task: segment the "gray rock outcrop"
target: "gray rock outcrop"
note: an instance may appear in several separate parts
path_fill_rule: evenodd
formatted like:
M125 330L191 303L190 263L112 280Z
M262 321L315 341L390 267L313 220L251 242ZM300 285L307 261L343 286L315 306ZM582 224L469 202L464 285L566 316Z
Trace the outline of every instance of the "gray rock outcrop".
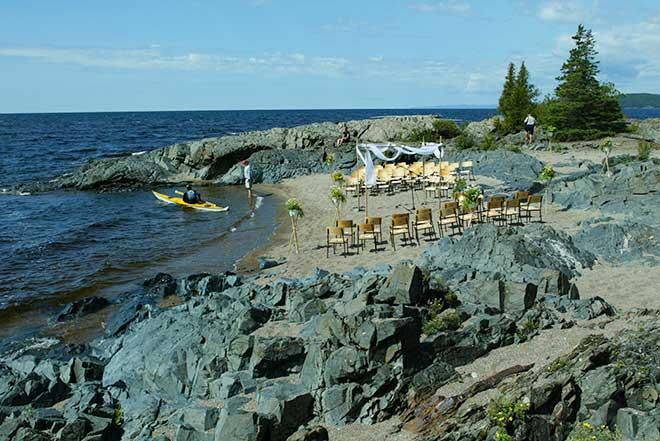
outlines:
M177 280L161 273L144 284L145 296L159 299L177 292L186 302L170 309L160 309L152 302L148 313L124 322L82 352L73 354L46 349L20 349L3 357L0 363L0 413L0 434L12 441L33 437L69 439L113 439L250 440L282 440L307 433L300 428L313 423L346 424L354 422L373 423L398 412L410 396L422 401L433 389L457 377L454 367L464 365L493 349L536 337L538 330L615 313L601 298L580 300L570 282L578 264L588 264L591 256L576 249L568 237L545 226L511 230L487 226L475 228L460 241L446 240L428 252L418 265L408 262L338 275L319 270L313 277L299 280L279 280L269 285L259 285L232 274L197 274ZM622 418L639 418L626 413Z
M254 161L255 182L273 182L300 174L328 170L322 160L325 153L336 152L335 165L341 169L350 168L355 162L354 147L356 140L367 142L384 142L399 138L415 131L432 128L434 116L395 116L375 119L352 121L341 123L317 123L290 128L279 128L185 142L157 149L143 154L117 158L94 160L83 166L50 182L48 186L59 188L73 188L83 190L99 190L190 181L216 181L227 184L240 182L243 172L237 164L241 161L248 158ZM348 138L342 146L336 148L335 141L346 134ZM34 188L43 190L44 186L35 184Z

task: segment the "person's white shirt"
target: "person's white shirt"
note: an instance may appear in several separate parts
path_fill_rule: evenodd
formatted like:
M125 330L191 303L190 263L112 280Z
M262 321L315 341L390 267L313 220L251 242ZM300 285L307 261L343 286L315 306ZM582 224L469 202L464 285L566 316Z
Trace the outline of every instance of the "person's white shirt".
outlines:
M534 117L530 115L529 115L525 118L524 123L526 125L535 125L536 121Z
M251 173L250 166L249 164L244 167L244 171L243 172L245 180L247 180L247 181L251 180Z

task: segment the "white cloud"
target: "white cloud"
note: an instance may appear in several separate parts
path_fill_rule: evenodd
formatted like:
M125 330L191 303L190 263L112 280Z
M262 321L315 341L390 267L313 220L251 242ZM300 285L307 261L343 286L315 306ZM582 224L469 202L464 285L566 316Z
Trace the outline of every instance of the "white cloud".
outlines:
M114 49L46 48L0 48L0 57L8 57L23 58L47 62L79 65L89 67L135 70L159 69L164 70L208 70L237 73L272 72L294 74L335 75L341 73L344 67L348 64L348 60L340 57L308 57L300 53L278 53L241 57L193 52L178 54L168 54L159 48L141 49Z
M412 7L421 12L429 13L438 12L442 12L454 14L467 14L471 9L471 5L466 2L458 0L446 0L442 1L428 2L413 4Z
M589 4L585 4L581 1L577 0L551 0L541 3L538 15L541 19L549 21L555 21L575 23L583 21L591 21L597 12L599 7L599 0L592 0Z
M617 84L621 83L620 87L625 89L632 88L647 88L655 92L659 91L657 83L660 79L660 14L641 22L633 24L614 25L608 29L595 31L594 34L601 60L608 69L603 69L607 75L607 70L613 71L611 80L617 80Z

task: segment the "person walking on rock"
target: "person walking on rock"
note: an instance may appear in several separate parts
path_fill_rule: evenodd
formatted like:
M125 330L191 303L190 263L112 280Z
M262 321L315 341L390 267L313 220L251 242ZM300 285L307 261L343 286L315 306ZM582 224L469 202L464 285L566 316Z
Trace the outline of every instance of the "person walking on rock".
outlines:
M244 160L243 162L242 160L243 170L243 174L245 182L245 186L248 192L248 197L250 198L252 197L251 188L252 190L251 170L250 165L248 160Z
M531 144L533 140L534 131L536 122L536 119L530 114L528 114L524 121L525 131L525 139L527 143L527 144Z

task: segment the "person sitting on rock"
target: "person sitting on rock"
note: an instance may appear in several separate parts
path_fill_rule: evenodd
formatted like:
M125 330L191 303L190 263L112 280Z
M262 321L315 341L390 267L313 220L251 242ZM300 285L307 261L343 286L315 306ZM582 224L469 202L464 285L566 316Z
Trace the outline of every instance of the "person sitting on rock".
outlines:
M184 192L183 196L183 200L185 203L192 204L198 204L203 202L203 201L200 194L192 188L190 184L186 185L186 192Z

